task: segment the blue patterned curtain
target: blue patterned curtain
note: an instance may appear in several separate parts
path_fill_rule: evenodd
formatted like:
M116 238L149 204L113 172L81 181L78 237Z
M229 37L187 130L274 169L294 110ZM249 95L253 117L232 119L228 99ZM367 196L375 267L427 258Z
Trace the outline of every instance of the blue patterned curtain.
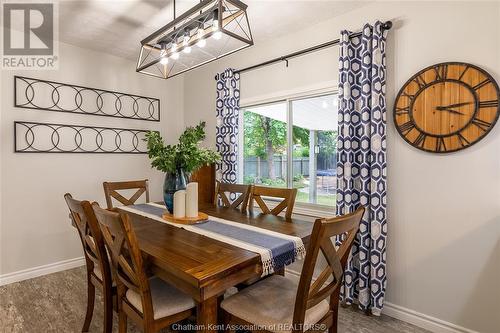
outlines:
M360 230L353 246L351 256L344 277L344 283L341 293L341 299L349 305L356 301L362 310L369 310L375 315L381 315L386 287L386 239L387 235L386 208L386 61L385 51L387 31L382 29L382 23L378 22L373 26L366 24L360 37L349 37L350 32L342 30L340 48L339 109L339 119L337 167L337 215L352 212L361 204L368 208L361 222Z
M215 78L217 82L216 117L216 143L217 151L221 154L222 158L221 162L216 165L217 179L223 182L232 183L236 183L238 176L238 143L240 95L240 77L239 73L235 73L233 69L226 69L224 72L217 74Z

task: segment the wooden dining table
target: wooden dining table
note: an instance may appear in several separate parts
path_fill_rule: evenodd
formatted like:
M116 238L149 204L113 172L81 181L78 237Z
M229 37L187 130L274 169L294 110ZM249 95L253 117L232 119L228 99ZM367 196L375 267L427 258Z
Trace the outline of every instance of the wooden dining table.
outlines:
M262 265L260 255L256 253L180 228L146 217L126 211L122 211L129 215L148 269L153 274L188 294L197 302L197 329L201 332L213 331L218 323L218 302L226 290L250 279L261 277L262 271ZM211 204L200 204L199 210L211 216L258 227L285 234L300 237L307 245L314 223L294 218L287 220L283 217L249 212L245 214L232 208L217 207Z

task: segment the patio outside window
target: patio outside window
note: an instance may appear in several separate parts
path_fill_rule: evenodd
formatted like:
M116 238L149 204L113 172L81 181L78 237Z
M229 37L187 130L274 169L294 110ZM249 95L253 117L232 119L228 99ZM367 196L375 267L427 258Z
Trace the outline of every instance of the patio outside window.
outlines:
M298 189L296 202L314 204L332 207L335 205L336 175L337 112L337 94L328 94L319 96L303 97L299 99L289 99L277 102L242 108L244 121L243 177L242 181L246 184L256 184L277 187L294 187Z

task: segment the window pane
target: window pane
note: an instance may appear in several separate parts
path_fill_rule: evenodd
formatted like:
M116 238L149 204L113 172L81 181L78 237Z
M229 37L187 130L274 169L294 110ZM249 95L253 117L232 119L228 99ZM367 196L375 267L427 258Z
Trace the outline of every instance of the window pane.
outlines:
M293 187L298 188L297 201L331 206L335 206L336 178L336 155L337 133L337 95L327 95L318 97L297 100L292 102L293 132L293 161L292 165L293 177Z
M287 111L286 102L276 103L247 108L243 109L244 115L244 177L243 182L246 184L258 184L276 187L287 187L286 181L287 177L287 123L286 125Z

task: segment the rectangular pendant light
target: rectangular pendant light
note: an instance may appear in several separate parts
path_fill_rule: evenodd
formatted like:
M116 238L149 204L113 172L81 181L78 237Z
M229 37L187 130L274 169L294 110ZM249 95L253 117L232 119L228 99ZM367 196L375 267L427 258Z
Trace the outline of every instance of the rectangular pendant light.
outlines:
M253 45L253 40L246 10L247 5L238 0L204 0L169 23L141 41L141 48L136 70L138 72L167 79L238 51Z

